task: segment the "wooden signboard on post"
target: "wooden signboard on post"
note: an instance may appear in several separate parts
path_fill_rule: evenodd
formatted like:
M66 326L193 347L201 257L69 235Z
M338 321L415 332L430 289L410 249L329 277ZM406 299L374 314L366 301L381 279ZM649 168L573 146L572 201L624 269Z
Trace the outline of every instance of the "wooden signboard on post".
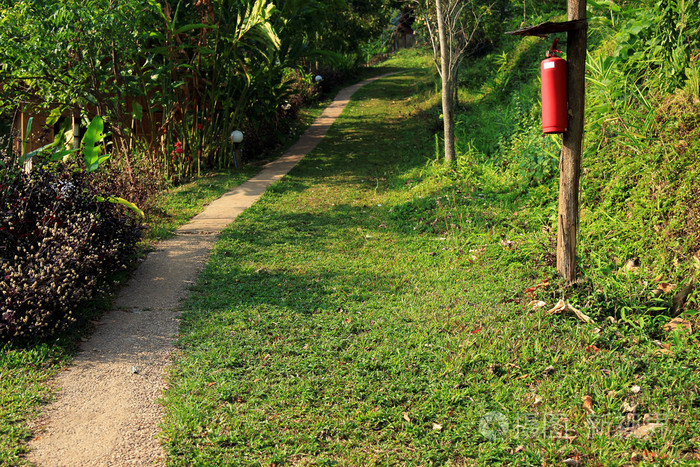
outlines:
M579 188L584 120L585 96L585 65L587 44L586 0L568 0L568 21L561 23L547 23L507 33L517 35L531 35L545 37L551 33L567 31L567 54L568 128L564 135L559 165L560 169L560 184L558 210L557 270L565 278L567 285L575 284L577 272L576 260L577 238L579 227Z

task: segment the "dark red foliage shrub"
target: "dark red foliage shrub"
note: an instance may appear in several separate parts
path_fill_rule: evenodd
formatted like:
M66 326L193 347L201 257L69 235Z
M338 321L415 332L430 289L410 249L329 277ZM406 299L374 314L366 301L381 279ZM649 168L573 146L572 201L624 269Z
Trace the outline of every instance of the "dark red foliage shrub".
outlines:
M98 172L92 172L90 185L95 191L103 196L112 195L120 197L134 203L146 213L154 208L153 204L160 192L166 188L165 177L157 167L144 157L132 160L128 168L114 160L109 161L101 166Z
M47 335L75 320L75 310L80 303L92 298L113 272L125 267L125 260L135 253L135 246L139 236L139 224L133 213L120 205L95 200L102 192L96 191L89 174L60 165L35 167L29 175L22 170L7 168L0 172L0 318L0 340L18 340Z

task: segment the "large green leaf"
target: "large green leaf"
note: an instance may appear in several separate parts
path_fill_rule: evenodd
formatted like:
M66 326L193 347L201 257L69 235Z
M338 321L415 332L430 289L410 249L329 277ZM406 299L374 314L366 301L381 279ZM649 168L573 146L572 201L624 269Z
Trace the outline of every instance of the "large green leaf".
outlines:
M133 211L141 217L145 217L143 211L139 208L134 203L117 196L110 196L106 197L96 196L96 200L99 202L107 202L124 205L128 208Z
M102 119L100 116L96 116L90 123L83 137L82 144L82 152L85 164L86 171L91 172L97 170L100 164L109 158L109 155L102 155L102 143L104 136L103 132L104 128L104 124Z
M29 117L27 125L27 128L25 132L22 148L22 153L26 155L24 160L30 159L28 158L32 156L26 156L27 152L27 146L29 138L31 134L31 130L33 122L33 117Z

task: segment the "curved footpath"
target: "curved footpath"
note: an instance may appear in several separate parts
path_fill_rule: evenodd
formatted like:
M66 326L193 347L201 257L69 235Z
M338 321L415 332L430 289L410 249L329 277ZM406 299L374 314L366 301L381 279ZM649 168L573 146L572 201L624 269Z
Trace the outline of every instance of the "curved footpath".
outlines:
M28 460L39 465L56 466L156 465L164 463L165 455L158 438L162 410L158 402L165 385L165 370L174 349L174 338L178 331L179 304L205 264L218 233L258 199L270 185L281 178L323 139L327 131L342 111L355 91L370 82L389 75L384 75L363 81L340 91L332 103L291 148L280 158L266 165L260 173L213 202L189 223L177 230L175 238L163 242L147 257L117 296L115 309L101 319L90 339L84 343L72 366L58 376L54 384L60 388L56 398L36 424L37 437L30 442Z

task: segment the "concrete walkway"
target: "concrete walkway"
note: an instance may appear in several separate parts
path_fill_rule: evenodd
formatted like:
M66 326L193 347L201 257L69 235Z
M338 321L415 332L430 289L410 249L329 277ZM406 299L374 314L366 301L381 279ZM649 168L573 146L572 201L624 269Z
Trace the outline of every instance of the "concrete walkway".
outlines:
M260 173L212 203L189 223L178 230L175 238L160 243L156 251L149 255L118 295L115 308L98 322L93 336L84 343L72 366L58 376L54 384L60 389L54 402L49 406L35 428L38 435L29 444L31 452L27 459L39 465L58 466L86 466L163 465L165 456L158 438L162 411L158 401L165 387L165 371L174 349L174 338L178 331L179 307L207 260L217 234L260 197L271 184L280 179L320 142L357 89L381 77L376 77L342 90L331 104L287 153L280 158L266 165Z

